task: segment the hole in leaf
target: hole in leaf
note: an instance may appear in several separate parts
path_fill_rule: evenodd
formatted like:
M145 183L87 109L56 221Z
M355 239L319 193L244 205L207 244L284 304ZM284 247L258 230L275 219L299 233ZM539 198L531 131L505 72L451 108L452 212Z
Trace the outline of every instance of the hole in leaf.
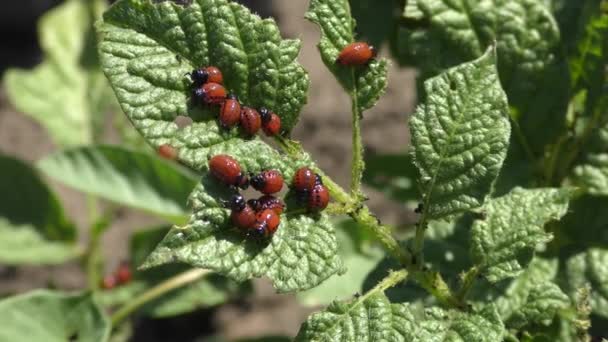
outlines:
M449 86L452 91L455 91L457 88L456 82L454 80L450 80Z
M174 123L178 126L179 129L182 129L186 127L191 125L193 122L192 118L186 116L180 115L174 119Z
M69 335L68 340L68 341L73 342L78 340L78 332L74 332L73 334Z

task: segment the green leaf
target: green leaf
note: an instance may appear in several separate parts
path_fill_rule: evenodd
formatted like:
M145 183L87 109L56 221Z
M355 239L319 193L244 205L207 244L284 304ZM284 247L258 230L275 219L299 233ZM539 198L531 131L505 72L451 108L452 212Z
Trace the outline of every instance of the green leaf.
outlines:
M250 283L237 284L223 277L215 274L210 274L197 281L169 292L155 300L149 302L141 309L143 313L152 317L169 317L189 312L201 308L210 307L221 304L250 290ZM130 283L111 290L101 292L99 296L100 302L105 306L115 306L124 304L151 287L166 279L188 270L189 266L181 264L171 264L148 270L134 272L134 278ZM131 239L130 248L131 262L133 270L140 265L169 231L169 227L157 227L136 233Z
M45 56L44 61L32 71L9 69L6 73L4 81L9 99L19 111L25 113L42 124L49 132L53 141L62 146L70 146L90 143L93 139L93 120L97 120L113 101L108 85L99 69L94 50L94 32L92 31L95 13L100 13L106 2L99 0L89 2L70 0L43 15L38 26L40 44Z
M73 188L120 204L139 209L164 217L174 222L185 222L190 211L187 207L187 199L191 191L195 188L197 181L192 175L184 170L180 169L170 162L145 153L132 151L116 146L92 146L65 150L49 156L38 162L38 168L48 176Z
M17 265L27 264L34 265L43 265L59 264L63 263L78 256L79 252L77 245L72 241L54 240L49 238L42 232L32 225L15 225L0 217L0 264Z
M407 153L400 153L396 154L387 154L371 155L366 157L365 162L366 167L363 177L363 182L367 185L382 192L390 198L397 201L411 205L415 205L419 200L420 196L415 180L419 178L418 171L412 161L411 155Z
M149 267L177 261L184 262L193 266L210 269L238 281L242 281L255 277L267 276L272 280L276 289L280 292L300 291L314 287L334 274L345 272L338 254L338 248L333 226L323 212L314 218L302 215L282 214L279 229L268 244L245 237L242 232L232 226L229 219L230 211L221 204L233 195L234 191L223 186L210 176L206 175L191 197L194 213L188 225L173 228L147 260L143 267ZM289 180L296 169L289 168L262 150L261 153L249 154L250 160L240 159L241 164L246 170L277 169Z
M566 308L570 306L570 301L567 295L563 293L559 286L553 282L557 274L558 264L557 260L550 261L538 258L535 258L530 264L528 268L510 283L505 291L504 295L493 300L497 307L499 313L507 326L513 329L520 329L527 325L539 324L550 325L558 310Z
M76 255L76 230L74 226L66 217L57 197L40 178L36 171L27 164L11 157L0 155L0 169L2 173L0 180L0 193L7 194L0 199L0 263L15 264L49 264L60 263Z
M217 133L217 124L200 122L210 118L188 104L190 95L188 78L183 75L200 66L215 65L223 71L225 87L237 95L244 104L254 107L265 106L276 112L282 119L283 128L290 131L296 123L300 110L305 103L309 82L307 74L296 60L300 45L299 40L282 40L276 25L272 19L263 20L240 5L226 0L198 0L187 6L181 6L171 2L152 3L147 0L121 0L114 4L104 15L104 21L97 26L102 39L99 46L102 68L109 79L122 108L138 130L156 147L170 140L172 146L194 145L196 140L208 147L236 136L236 132L216 134L213 138L206 131L213 126ZM173 120L179 115L191 116L195 121L190 130L179 130ZM201 138L195 139L192 133Z
M341 300L349 298L356 292L361 291L363 282L368 274L385 255L380 249L370 246L362 246L355 235L361 231L360 227L352 221L344 221L336 227L339 250L339 254L347 270L343 275L334 275L320 285L312 289L297 294L299 301L305 305L312 306L326 305L335 300Z
M484 56L476 60L451 69L440 75L425 82L427 97L418 108L410 123L413 150L412 155L421 175L420 181L426 209L431 218L440 218L481 206L488 195L504 161L508 146L510 130L506 97L499 83L495 66L495 53L493 49L489 49Z
M494 199L488 202L484 209L485 218L474 222L471 234L471 253L472 257L487 279L491 282L496 282L506 278L517 276L530 262L538 245L547 242L552 238L551 234L544 230L544 225L551 220L558 220L565 215L568 208L569 199L572 193L570 189L528 189L515 188L512 192L502 197Z
M604 318L608 318L608 269L605 267L608 263L608 249L591 248L585 252L577 254L569 258L566 263L565 282L567 287L567 291L571 298L577 298L577 292L588 284L591 288L590 302L593 313Z
M510 105L514 107L514 116L518 121L533 150L539 154L543 151L544 145L553 140L563 129L568 97L569 84L567 63L560 44L560 34L556 22L544 4L537 0L464 0L460 1L442 0L415 0L415 11L408 7L409 13L422 13L424 18L416 18L420 24L414 27L400 26L392 47L402 63L413 64L421 69L422 79L435 75L446 69L481 56L488 46L496 45L500 81L508 96Z
M58 292L43 290L39 290L25 294L8 298L0 301L0 319L3 323L3 327L0 331L0 341L7 342L27 342L34 341L57 342L73 341L82 342L102 342L108 340L110 333L110 321L94 301L90 294L65 294Z
M335 62L342 49L354 41L355 21L352 17L348 0L311 0L308 10L305 15L307 19L318 25L321 31L321 38L318 47L323 61L327 67L335 76L343 87L351 96L360 113L373 107L385 90L387 85L387 68L388 64L385 59L374 59L368 65L360 67L347 67L339 65Z
M458 341L465 342L500 341L504 331L504 327L496 310L493 306L489 306L479 312L469 313L458 311L448 311L435 307L427 309L423 313L419 313L412 305L406 303L400 304L392 304L384 294L375 292L349 302L335 302L323 311L311 315L301 328L295 341L400 341L429 342Z

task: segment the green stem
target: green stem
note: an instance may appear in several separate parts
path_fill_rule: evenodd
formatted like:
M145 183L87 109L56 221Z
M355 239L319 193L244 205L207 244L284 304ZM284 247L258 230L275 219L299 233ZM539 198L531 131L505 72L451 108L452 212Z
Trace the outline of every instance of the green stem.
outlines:
M88 286L91 291L98 291L101 277L100 274L101 262L100 235L95 227L98 220L98 201L93 195L87 195L87 203L90 225L89 232L90 236L88 245L86 249L85 260L85 264Z
M181 273L162 282L154 287L151 288L135 298L134 300L129 302L112 314L111 319L112 325L115 327L127 317L147 303L158 298L166 293L195 281L210 273L211 271L204 269L191 269L191 270Z
M391 235L391 230L388 226L382 225L374 215L370 212L368 207L364 206L350 215L356 223L370 230L374 234L376 238L390 254L394 258L402 265L405 267L411 265L412 256L400 246L399 242Z
M528 159L530 163L536 163L536 158L518 122L518 121L513 118L511 118L512 126L515 134Z
M405 280L408 275L408 271L404 269L397 271L391 271L388 276L378 283L375 287L368 291L364 294L356 299L356 301L352 303L352 308L364 302L368 298L372 295L379 292L383 292L401 282Z
M439 273L428 270L423 270L413 272L413 277L419 285L436 298L443 306L465 309L467 306L454 295Z
M351 193L356 199L361 200L365 198L365 196L360 189L363 172L365 165L363 157L364 150L361 133L361 124L362 114L358 102L358 95L357 82L354 69L351 69L351 74L353 85L353 90L351 94L352 109L351 107L352 115L352 144L353 152L352 150Z

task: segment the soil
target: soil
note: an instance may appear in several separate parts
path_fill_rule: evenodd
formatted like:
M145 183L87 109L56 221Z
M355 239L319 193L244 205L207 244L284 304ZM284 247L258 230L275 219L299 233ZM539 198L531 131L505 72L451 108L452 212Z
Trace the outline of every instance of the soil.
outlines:
M309 73L311 82L308 103L302 112L300 122L293 134L314 157L320 166L340 184L349 187L351 149L350 104L348 97L324 67L315 46L319 36L318 29L303 18L309 1L282 1L252 0L244 2L261 15L276 17L284 37L301 39L303 44L299 59ZM266 279L254 280L255 294L249 298L214 309L202 311L166 320L138 320L135 326L134 341L193 341L198 334L214 335L229 339L267 335L296 335L300 325L315 308L304 308L297 303L293 295L277 295ZM363 137L368 153L402 152L408 147L409 135L406 122L415 102L414 71L391 66L389 73L389 87L377 106L365 113L363 121ZM0 89L0 152L33 162L56 150L44 129L24 114L17 112L8 102L4 91ZM64 289L77 289L84 286L85 279L77 263L54 267L40 267L0 268L0 293L14 293L51 285ZM56 2L31 0L22 4L39 3L23 13L23 22L9 21L10 25L0 25L0 38L8 50L0 60L0 70L16 66L31 66L41 59L36 45L36 38L31 29L37 15ZM129 233L158 222L144 214L125 209L120 214L103 240L104 255L108 258L108 268L112 268L125 257ZM52 188L58 193L68 214L82 230L82 242L86 241L87 231L86 202L83 195L51 181ZM377 192L365 187L370 199L368 204L383 221L391 224L411 222L411 213L403 206L387 200ZM20 11L8 9L0 19ZM15 31L22 41L19 45L14 39Z

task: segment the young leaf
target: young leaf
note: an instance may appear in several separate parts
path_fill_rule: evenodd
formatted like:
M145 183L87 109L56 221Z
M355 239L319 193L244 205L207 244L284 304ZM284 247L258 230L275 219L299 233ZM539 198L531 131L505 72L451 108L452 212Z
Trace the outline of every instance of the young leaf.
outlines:
M234 282L216 274L209 274L197 281L169 292L157 299L149 302L141 310L144 314L154 317L169 317L189 312L200 308L209 307L221 304L232 298L245 293L250 290L250 283L237 284ZM100 302L105 306L115 306L123 304L165 279L188 270L189 266L180 264L171 264L148 270L134 272L134 279L129 283L111 290L101 292L99 296ZM133 271L140 265L169 231L169 227L159 227L142 231L132 236L130 246L131 264Z
M104 112L113 101L107 82L103 77L96 61L93 42L95 38L93 32L94 13L100 13L105 5L105 1L97 0L89 2L70 0L43 15L39 23L40 44L45 56L44 61L32 71L9 69L6 73L4 81L9 99L19 111L25 113L41 123L49 132L53 140L59 145L70 146L90 143L93 138L93 121Z
M114 4L104 15L104 22L97 26L102 40L99 45L102 67L114 90L122 108L138 130L156 147L170 139L171 146L182 147L177 141L192 140L191 132L201 136L201 142L208 147L234 137L236 134L222 134L213 141L208 139L207 127L201 122L194 123L191 131L179 131L173 120L177 115L189 115L197 121L201 116L200 111L189 105L189 81L185 74L200 66L215 65L222 70L227 89L237 95L244 104L254 107L265 106L274 111L281 117L283 128L288 131L292 129L305 102L309 81L306 73L296 60L300 45L298 40L281 40L276 24L270 19L263 20L240 5L226 0L197 0L186 6L181 6L171 2L152 3L146 0L121 0Z
M0 301L0 320L4 323L0 333L0 341L22 342L39 341L50 341L103 342L108 340L110 333L110 323L104 312L94 301L90 294L78 294L74 295L44 290L40 290L9 298Z
M311 0L306 16L308 20L318 25L321 31L321 37L318 47L323 61L329 70L333 73L340 83L353 99L354 104L359 112L371 108L385 91L387 84L387 61L383 59L372 60L368 65L354 68L342 66L336 63L336 59L344 47L356 41L354 34L355 28L355 21L352 17L348 0Z
M550 261L538 258L535 258L530 264L528 268L510 283L503 296L497 298L494 301L501 316L507 327L514 329L520 329L526 325L541 324L547 325L551 323L558 310L566 308L570 305L570 301L567 295L562 292L558 285L553 282L557 274L558 265L557 260Z
M406 303L392 304L383 293L372 293L354 300L350 303L340 302L334 302L324 311L313 314L302 326L295 341L382 341L445 342L449 341L472 342L500 341L504 331L504 327L496 310L493 306L489 306L478 312L468 313L457 311L448 311L435 307L427 309L422 315L418 314L413 306Z
M0 263L13 264L50 264L61 263L76 256L76 230L73 224L67 219L56 195L44 184L35 171L27 164L11 157L0 155L0 169L2 173L0 180L0 193L7 194L0 199Z
M218 183L216 179L206 175L194 192L190 199L194 213L188 225L173 228L147 260L143 267L149 267L177 261L183 262L197 267L210 269L238 281L242 281L255 277L267 276L272 280L276 289L280 292L300 291L314 287L335 273L344 273L342 263L337 253L337 243L333 227L324 213L313 219L309 216L282 214L279 229L268 243L247 237L230 223L230 211L221 203L230 199L234 192ZM260 171L260 162L268 168L281 170L283 174L291 175L295 171L287 169L270 156L263 153L258 155L251 155L252 160L241 159L241 164L250 170L255 166Z
M424 206L431 218L436 219L481 206L488 195L504 161L508 146L510 130L506 97L499 83L495 65L495 51L491 47L481 58L448 70L442 74L425 82L427 97L423 104L419 106L410 123L413 150L412 157L421 174L420 183L424 199Z
M587 285L590 285L590 302L593 313L608 319L608 271L606 268L608 261L608 250L604 249L593 248L573 256L566 262L565 282L567 286L567 291L571 298L577 298L577 292Z
M558 220L566 213L572 191L568 189L535 189L529 190L516 187L510 194L494 199L488 202L484 209L485 217L474 222L471 234L471 254L473 259L487 279L491 282L496 282L506 278L513 277L521 273L531 260L537 245L547 242L552 238L550 233L545 232L544 225L551 220Z
M182 222L186 221L190 211L187 207L187 199L191 191L195 188L197 181L193 175L182 170L168 162L151 155L114 146L93 146L72 149L56 153L45 158L38 162L38 168L47 175L62 183L84 192L92 194L119 204L141 209L168 219L174 222Z
M537 0L497 0L491 1L465 0L456 2L447 0L416 0L411 6L415 6L415 10L411 9L409 0L407 9L411 13L423 13L424 18L417 18L421 24L414 28L400 26L393 47L402 62L413 63L420 68L424 78L435 75L445 69L481 56L489 45L496 45L498 60L497 65L501 83L509 99L509 103L514 109L514 114L530 144L533 151L540 153L544 145L557 136L563 128L568 97L569 85L567 62L560 45L560 34L556 22L544 4Z

